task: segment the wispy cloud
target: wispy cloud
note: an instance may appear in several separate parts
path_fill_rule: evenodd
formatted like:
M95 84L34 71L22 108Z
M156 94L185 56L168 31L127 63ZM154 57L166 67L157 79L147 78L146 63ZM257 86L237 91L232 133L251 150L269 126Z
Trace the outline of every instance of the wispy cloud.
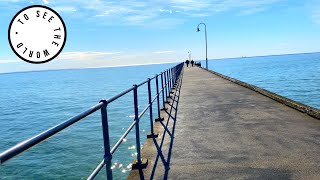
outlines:
M316 0L313 0L308 3L310 4L308 4L311 10L311 15L312 19L315 23L320 25L320 2Z
M0 60L0 64L11 63L23 62L21 61L23 60Z
M86 60L90 61L90 59L103 59L107 56L118 54L120 54L120 52L102 52L89 51L85 52L65 52L60 54L57 59L62 60Z
M160 22L164 19L175 19L176 25L177 25L191 17L195 18L200 17L213 16L218 13L229 12L241 15L248 15L261 12L266 11L272 6L287 0L219 0L172 0L154 1L130 0L121 1L113 0L109 1L95 0L91 1L85 0L68 0L70 1L58 0L53 1L47 0L42 0L42 2L46 4L48 3L59 12L68 13L77 12L77 16L70 16L73 18L86 18L91 20L96 18L97 21L104 22L107 26L111 20L111 22L117 22L121 25L137 25L139 26L147 24L158 24L154 22Z
M160 51L152 52L155 54L162 54L175 53L175 51L169 50L165 51Z
M312 17L313 21L318 24L320 25L320 11L315 11L314 13L313 11Z
M57 6L53 8L55 9L55 10L60 13L70 12L74 12L78 10L74 7L72 6Z

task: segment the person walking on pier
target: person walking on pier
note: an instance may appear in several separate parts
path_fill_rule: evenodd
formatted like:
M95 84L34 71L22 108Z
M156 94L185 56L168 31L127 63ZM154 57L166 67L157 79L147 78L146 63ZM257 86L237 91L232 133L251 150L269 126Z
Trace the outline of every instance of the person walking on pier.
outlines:
M191 62L192 68L194 64L194 61L192 59Z
M187 64L187 68L189 64L189 59L188 61L187 59L185 63Z

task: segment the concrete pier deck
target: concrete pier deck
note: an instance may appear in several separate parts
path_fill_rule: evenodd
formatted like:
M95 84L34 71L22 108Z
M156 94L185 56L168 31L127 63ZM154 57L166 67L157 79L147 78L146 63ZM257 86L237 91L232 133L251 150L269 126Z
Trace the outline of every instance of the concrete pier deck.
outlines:
M198 67L185 67L181 90L179 94L180 98L176 119L173 142L171 157L167 179L309 179L320 179L320 121L296 110L275 101L258 93L224 79ZM151 142L146 142L142 152L149 160L150 166L154 165L154 159L149 155L158 153ZM164 179L163 166L158 162L160 166L153 177L155 179ZM164 154L170 147L170 139L166 139L162 147ZM149 179L150 170L145 170L145 179ZM129 179L136 177L134 171L129 175Z

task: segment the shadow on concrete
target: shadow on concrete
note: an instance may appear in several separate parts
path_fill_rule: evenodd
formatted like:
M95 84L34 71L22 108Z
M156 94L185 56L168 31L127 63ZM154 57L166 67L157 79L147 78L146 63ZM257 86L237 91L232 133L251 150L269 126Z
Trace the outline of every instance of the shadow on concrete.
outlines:
M163 108L161 110L160 117L155 120L154 124L153 129L156 135L150 135L145 142L141 152L143 159L147 161L147 166L141 169L139 168L131 171L127 179L168 179L169 170L170 170L172 152L174 141L174 137L176 126L177 117L181 86L182 86L183 72L182 70L179 78L174 85L171 90L166 96L166 100L163 104Z
M164 172L163 179L167 179L170 168L170 163L172 152L173 145L174 141L174 131L175 133L177 115L180 96L180 92L182 83L182 76L176 85L174 93L170 94L170 95L167 99L169 103L166 104L168 108L164 108L164 112L167 116L167 120L161 121L160 122L164 130L163 134L162 135L160 145L158 144L157 140L153 137L153 141L157 149L157 154L152 170L150 177L150 179L153 179L158 165L159 158L160 158L163 164L165 170ZM167 156L166 158L163 152L163 146L166 136L167 134L169 137L169 147L167 151ZM170 131L169 123L171 119L174 122ZM140 178L142 177L141 175Z

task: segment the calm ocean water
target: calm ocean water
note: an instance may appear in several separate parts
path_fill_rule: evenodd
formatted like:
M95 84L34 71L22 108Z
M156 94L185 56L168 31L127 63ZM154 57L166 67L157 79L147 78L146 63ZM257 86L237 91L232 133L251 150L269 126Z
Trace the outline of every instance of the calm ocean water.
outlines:
M84 111L97 103L102 99L107 99L129 88L134 84L142 82L160 72L175 65L171 64L91 69L65 70L0 74L0 152L57 124ZM61 132L48 140L0 166L0 179L85 179L103 159L103 145L100 110L85 119ZM113 146L133 121L132 117L134 113L132 91L108 106L108 111L111 145ZM115 179L125 179L129 172L131 163L135 158L135 134L133 130L116 152L113 157ZM141 140L142 144L149 130L150 123L148 111L140 121ZM138 89L139 111L140 113L147 104L147 84ZM102 170L98 179L105 179L105 170ZM151 86L154 91L155 86Z
M313 53L311 54L300 54L288 55L270 56L260 57L238 58L219 60L213 60L209 61L209 69L213 70L233 78L249 83L276 93L307 105L320 109L320 53ZM205 66L205 61L201 61L204 68Z
M102 99L107 99L131 87L132 84L144 81L148 77L150 77L176 64L165 64L163 65L154 65L127 67L92 69L68 70L0 74L0 152L23 140L43 131L79 113L96 104ZM78 123L23 154L0 167L0 179L85 179L103 158L103 147L100 112L96 112ZM209 61L209 68L224 74L269 90L320 109L320 53L316 54L307 54L276 56L215 60ZM108 110L112 145L120 137L132 122L133 108L132 92L123 97L111 104ZM125 179L130 169L130 164L135 157L134 131L127 136L127 141L123 143L113 157L115 179ZM146 86L139 89L139 112L147 105ZM141 142L144 142L149 126L148 113L141 121ZM101 171L98 179L104 179L105 171Z

